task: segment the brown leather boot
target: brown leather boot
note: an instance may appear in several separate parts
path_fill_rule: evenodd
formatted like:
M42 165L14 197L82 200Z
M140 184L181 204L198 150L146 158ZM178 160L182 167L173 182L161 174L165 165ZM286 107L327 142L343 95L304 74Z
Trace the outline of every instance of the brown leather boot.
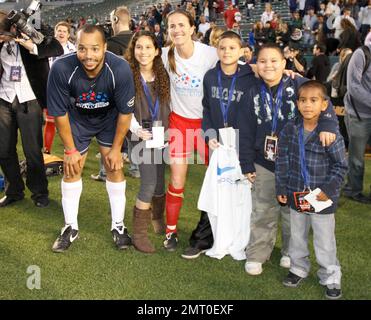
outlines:
M146 253L153 253L156 251L154 247L150 241L148 237L148 227L150 223L151 219L151 215L152 209L144 210L139 209L134 205L133 214L133 230L132 239L134 247L139 251Z
M166 194L159 196L154 196L152 199L152 223L154 230L156 234L165 234L166 226L164 221L165 201Z

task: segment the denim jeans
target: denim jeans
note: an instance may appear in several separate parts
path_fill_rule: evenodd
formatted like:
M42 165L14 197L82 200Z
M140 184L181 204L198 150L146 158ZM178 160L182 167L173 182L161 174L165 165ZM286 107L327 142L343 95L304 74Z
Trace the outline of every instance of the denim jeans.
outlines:
M27 164L26 185L32 193L32 199L48 196L48 182L46 177L42 151L42 111L36 100L23 103L19 103L17 96L12 104L0 98L0 165L6 179L5 193L9 198L19 199L23 198L25 186L20 173L19 161L17 151L18 129L19 129L22 142L23 151L25 155Z
M345 117L345 122L349 138L348 152L349 160L349 169L347 179L347 183L344 189L344 193L349 196L353 196L358 194L363 191L364 166L364 156L366 145L369 140L371 136L371 118L364 118L360 122L357 117L352 115L346 114Z

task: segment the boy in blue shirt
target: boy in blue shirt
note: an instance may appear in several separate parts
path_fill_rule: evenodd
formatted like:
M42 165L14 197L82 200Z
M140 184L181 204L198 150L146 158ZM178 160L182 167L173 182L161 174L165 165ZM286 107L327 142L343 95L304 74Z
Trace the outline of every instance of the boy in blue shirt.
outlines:
M313 232L314 249L317 261L320 266L318 273L320 284L326 286L326 297L330 299L337 299L341 297L341 274L340 265L336 256L335 223L335 213L342 183L347 169L347 165L344 142L342 136L337 131L335 140L329 147L325 147L320 143L318 124L320 115L328 106L328 101L326 97L326 89L320 82L312 80L301 85L298 94L298 108L301 115L288 123L281 132L278 142L278 156L275 169L277 199L282 204L288 204L290 208L290 217L291 233L289 245L289 254L291 261L290 271L282 283L288 287L297 287L302 280L308 276L310 267L308 244L308 234L311 225ZM317 212L303 197L317 188L321 189L315 199L320 202L331 200L332 205Z

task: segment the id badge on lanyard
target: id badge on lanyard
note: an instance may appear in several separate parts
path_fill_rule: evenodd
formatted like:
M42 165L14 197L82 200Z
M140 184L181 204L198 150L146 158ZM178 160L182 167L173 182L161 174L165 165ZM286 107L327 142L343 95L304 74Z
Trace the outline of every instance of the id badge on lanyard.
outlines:
M13 82L19 82L21 81L21 77L22 67L20 66L11 66L10 73L10 78L9 80Z
M301 175L304 181L304 190L300 192L293 192L294 202L297 211L303 213L314 213L315 211L314 207L304 198L307 195L311 192L309 180L309 173L306 165L305 154L304 130L302 125L299 129L298 141L299 143L299 151L300 163Z
M282 101L282 97L283 85L282 80L278 88L276 103L274 103L273 98L270 92L270 98L268 102L269 107L272 113L272 131L271 135L267 135L265 138L264 149L264 156L266 160L274 162L276 160L278 151L278 138L276 134L277 127L278 115ZM264 83L262 86L262 90L263 102L267 101L266 100L266 96L267 92Z
M303 190L305 191L298 192L294 192L293 194L294 198L294 202L295 206L297 212L304 213L314 213L315 211L314 207L304 198L307 195L312 191L309 190Z
M21 81L22 67L17 65L18 63L18 57L19 49L17 45L16 58L16 64L15 66L11 66L10 71L10 77L9 81L15 82L19 82Z
M278 151L277 147L278 143L278 138L275 136L271 135L265 137L264 151L264 155L265 159L271 161L275 161L277 157L277 151Z

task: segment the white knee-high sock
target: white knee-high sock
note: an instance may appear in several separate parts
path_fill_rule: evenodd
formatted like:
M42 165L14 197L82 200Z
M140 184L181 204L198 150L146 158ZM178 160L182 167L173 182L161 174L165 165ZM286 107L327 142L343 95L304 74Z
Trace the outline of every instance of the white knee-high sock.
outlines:
M126 181L118 182L111 182L106 179L106 187L110 203L112 220L111 229L112 230L118 227L124 227L124 221L123 223L124 218L126 201L126 194L125 196L126 188Z
M78 224L77 220L78 214L79 202L82 191L82 178L78 181L74 182L64 182L63 179L61 183L62 197L62 204L65 220L65 225L71 225L72 229L78 230Z

